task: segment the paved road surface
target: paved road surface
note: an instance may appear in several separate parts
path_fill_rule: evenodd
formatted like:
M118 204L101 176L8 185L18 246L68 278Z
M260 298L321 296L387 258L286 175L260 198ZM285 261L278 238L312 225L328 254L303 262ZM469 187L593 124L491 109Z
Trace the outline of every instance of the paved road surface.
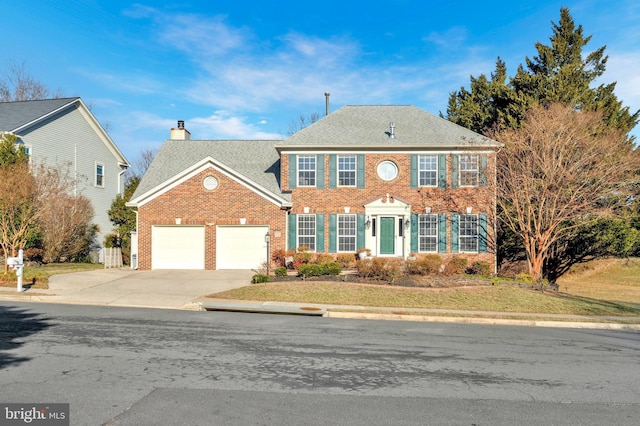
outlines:
M333 319L294 316L23 303L0 303L0 402L70 402L72 425L211 425L337 425L416 424L449 425L602 425L637 425L640 411L640 333L629 331L581 330Z

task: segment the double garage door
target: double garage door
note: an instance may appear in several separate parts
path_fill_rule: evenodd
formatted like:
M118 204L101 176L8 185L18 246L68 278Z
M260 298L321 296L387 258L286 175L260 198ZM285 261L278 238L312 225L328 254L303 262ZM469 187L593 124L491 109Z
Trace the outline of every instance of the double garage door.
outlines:
M152 269L205 269L205 228L201 226L152 226ZM268 231L268 226L218 226L216 230L216 269L254 269L260 267L267 259L265 236Z

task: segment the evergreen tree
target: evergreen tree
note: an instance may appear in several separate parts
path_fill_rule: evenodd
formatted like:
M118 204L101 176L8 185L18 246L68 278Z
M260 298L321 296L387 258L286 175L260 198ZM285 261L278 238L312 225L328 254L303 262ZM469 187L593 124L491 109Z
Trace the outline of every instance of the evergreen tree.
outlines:
M489 80L485 75L470 78L470 90L463 88L450 94L446 119L483 134L495 126L518 127L527 110L536 104L560 103L571 106L577 110L590 110L602 112L605 126L617 128L628 134L639 121L640 111L633 113L619 101L614 93L616 82L592 87L596 79L604 74L608 57L604 55L606 46L601 47L585 55L583 51L591 39L591 35L585 38L582 26L576 26L567 8L561 8L560 13L560 20L558 24L552 22L553 34L548 45L536 42L537 55L532 59L525 57L526 66L520 65L514 77L507 82L506 73L506 64L498 57L495 71Z
M634 138L628 134L640 120L640 110L632 113L614 94L616 83L596 85L596 80L604 75L608 58L605 54L606 45L591 52L584 53L592 36L585 36L581 25L576 26L567 8L561 8L559 23L552 22L552 33L549 46L539 42L534 45L538 54L531 59L526 56L524 65L519 65L514 76L507 81L506 64L498 57L495 70L490 79L483 75L477 77L471 76L469 90L462 87L459 91L451 93L448 101L447 114L444 118L482 134L489 134L495 129L515 129L520 127L529 110L537 105L565 104L577 111L596 111L602 118L603 127L621 131L626 136L628 145L633 146ZM609 236L617 233L602 230L612 228L613 221L591 224L592 229L583 228L581 233L572 234L559 241L546 265L552 270L566 270L572 259L588 259L593 252L589 247L594 247L594 235L603 235L598 247L607 246L610 254L615 251L617 246L604 241ZM518 252L518 245L499 243L499 259L517 259L524 251ZM638 229L639 198L631 196L628 210L637 212L630 219L631 225ZM515 241L510 229L501 229L501 241ZM615 253L620 256L627 256L630 252L626 248ZM598 250L597 255L606 251ZM632 155L639 155L637 150Z

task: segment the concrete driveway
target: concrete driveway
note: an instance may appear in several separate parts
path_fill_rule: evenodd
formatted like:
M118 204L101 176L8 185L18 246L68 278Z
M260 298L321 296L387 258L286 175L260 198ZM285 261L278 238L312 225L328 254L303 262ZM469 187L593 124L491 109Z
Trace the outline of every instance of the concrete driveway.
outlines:
M250 285L251 278L256 272L249 270L224 270L212 271L166 270L140 271L123 268L88 271L52 276L49 280L49 290L28 290L23 294L27 297L29 293L39 293L31 297L32 301L97 305L165 308L174 309L198 309L198 305L193 301L201 296Z

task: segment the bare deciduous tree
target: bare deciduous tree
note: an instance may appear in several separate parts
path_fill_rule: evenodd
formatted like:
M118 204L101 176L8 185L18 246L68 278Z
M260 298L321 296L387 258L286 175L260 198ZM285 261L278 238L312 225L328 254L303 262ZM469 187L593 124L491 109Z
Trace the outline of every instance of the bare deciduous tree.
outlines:
M36 169L35 174L38 190L38 225L42 236L43 256L43 261L47 263L60 261L64 259L73 259L78 255L88 250L93 228L92 223L94 212L90 202L86 197L79 195L73 195L74 180L62 169L54 169L41 166Z
M604 127L601 114L593 112L577 112L569 107L554 104L547 107L537 106L529 111L520 129L501 129L491 136L506 145L499 156L498 173L498 202L503 212L502 221L523 240L530 273L537 280L543 277L543 267L555 243L573 229L598 218L613 214L618 207L626 202L626 196L634 171L638 170L638 156L621 131Z
M0 79L0 102L38 100L50 98L59 98L63 95L59 90L52 94L47 86L35 79L28 73L24 62L18 64L14 63L10 65L8 72L4 78Z
M0 247L6 256L15 256L18 249L25 247L30 232L33 228L37 215L36 188L35 181L26 163L16 163L0 167ZM5 264L5 273L7 268Z
M144 147L140 152L134 161L133 160L132 166L128 171L129 178L136 178L141 179L151 164L153 160L157 154L159 148Z
M289 137L301 130L314 123L320 119L319 113L315 112L306 117L305 115L301 114L297 120L292 120L289 124L289 130L287 134Z

